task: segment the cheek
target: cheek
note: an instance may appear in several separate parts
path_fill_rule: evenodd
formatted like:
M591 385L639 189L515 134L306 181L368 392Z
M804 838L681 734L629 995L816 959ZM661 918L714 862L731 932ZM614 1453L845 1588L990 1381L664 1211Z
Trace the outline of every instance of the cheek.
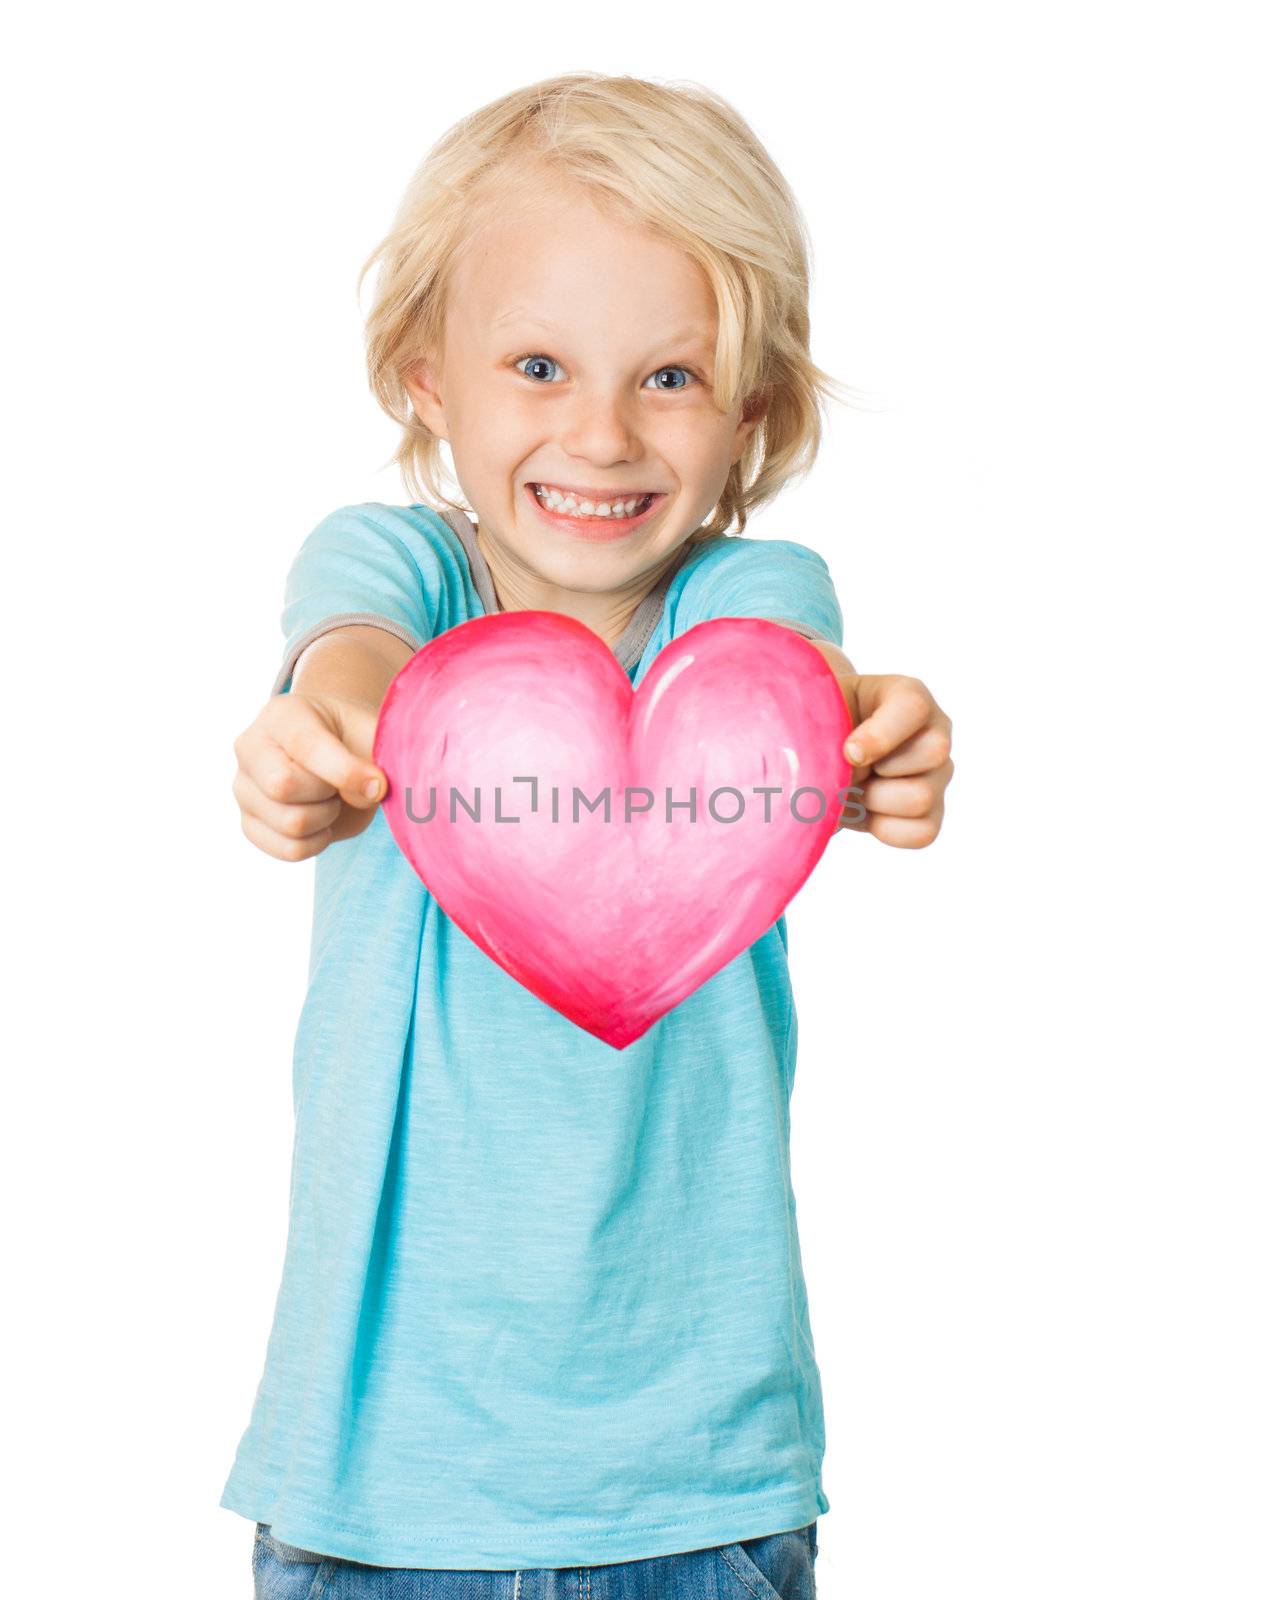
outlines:
M471 404L463 408L458 427L454 428L470 467L476 473L487 477L503 475L506 469L514 469L530 445L528 432L521 417L512 406Z
M480 446L491 459L503 464L514 464L549 441L555 423L543 414L543 407L530 405L530 397L498 395L492 404L484 408L478 424Z
M656 419L652 432L655 448L682 478L709 482L718 471L722 477L727 474L729 453L733 436L732 427L727 421L699 408L694 411Z
M733 465L732 455L735 441L734 429L729 423L722 421L699 430L692 443L693 475L700 486L705 485L706 496L719 495Z

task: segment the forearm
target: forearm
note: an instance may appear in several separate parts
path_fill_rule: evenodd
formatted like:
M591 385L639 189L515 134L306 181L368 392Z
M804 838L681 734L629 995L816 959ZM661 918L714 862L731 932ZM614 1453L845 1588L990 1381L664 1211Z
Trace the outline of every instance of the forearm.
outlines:
M304 649L295 666L291 683L292 692L352 703L377 711L393 678L414 653L409 645L379 627L358 624L334 629L316 639Z
M856 669L841 649L830 641L819 639L809 639L808 642L816 646L834 668L836 676L841 675L857 676Z

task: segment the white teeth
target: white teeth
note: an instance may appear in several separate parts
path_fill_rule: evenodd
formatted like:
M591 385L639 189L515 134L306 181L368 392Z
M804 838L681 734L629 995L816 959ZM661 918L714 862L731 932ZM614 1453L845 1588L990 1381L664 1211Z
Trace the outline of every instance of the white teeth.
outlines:
M640 514L649 502L651 495L612 502L593 502L589 500L577 500L575 495L539 485L532 485L533 491L538 499L552 510L568 515L607 517L629 517Z

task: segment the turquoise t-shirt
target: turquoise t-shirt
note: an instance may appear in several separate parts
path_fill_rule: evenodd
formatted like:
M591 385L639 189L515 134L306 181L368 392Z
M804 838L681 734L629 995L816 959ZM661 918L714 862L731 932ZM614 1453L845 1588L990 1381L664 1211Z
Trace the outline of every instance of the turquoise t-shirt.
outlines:
M486 1569L582 1566L649 1558L799 1528L830 1508L821 1485L824 1423L789 1173L789 1107L798 1041L784 918L621 1052L551 1010L494 963L441 910L406 862L380 809L366 830L317 856L309 980L293 1053L294 1128L288 1242L262 1378L220 1503L306 1549L381 1566ZM373 622L415 646L498 605L468 518L371 502L334 511L305 539L289 573L282 622L287 648L272 692L286 692L296 655L320 633L352 621ZM666 643L712 616L765 616L842 645L842 615L825 560L798 542L721 535L684 548L614 648L636 686Z

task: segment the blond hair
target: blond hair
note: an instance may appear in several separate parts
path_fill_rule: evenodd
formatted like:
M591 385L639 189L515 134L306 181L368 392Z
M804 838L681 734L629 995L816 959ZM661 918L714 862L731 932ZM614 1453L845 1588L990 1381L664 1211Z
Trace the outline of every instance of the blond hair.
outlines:
M699 85L573 72L514 91L461 119L435 143L409 182L390 231L362 266L358 286L376 261L381 267L365 330L369 383L382 408L403 430L395 456L406 487L418 502L461 506L444 492L440 440L413 413L403 374L423 353L440 351L453 266L506 191L519 203L533 178L562 176L580 184L596 203L615 202L619 221L648 227L676 243L703 269L718 308L713 402L726 413L737 404L764 407L710 517L694 536L743 531L748 513L810 467L820 445L823 398L846 400L851 391L815 366L809 352L809 240L799 208L782 174L744 120L722 98Z

